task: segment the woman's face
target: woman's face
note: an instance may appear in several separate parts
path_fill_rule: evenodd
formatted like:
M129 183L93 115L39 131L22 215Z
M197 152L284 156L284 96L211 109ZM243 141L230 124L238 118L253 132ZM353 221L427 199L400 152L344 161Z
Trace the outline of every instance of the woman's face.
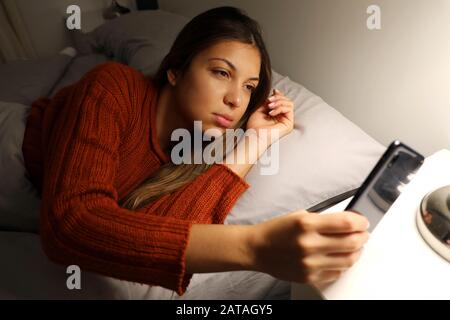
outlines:
M208 129L217 128L223 133L225 129L235 127L245 112L249 103L252 92L257 88L260 70L261 60L259 52L255 46L236 41L222 41L204 50L195 56L187 70L180 76L170 70L168 74L169 80L173 87L176 103L179 113L187 125L193 126L193 121L197 120L202 121L202 132Z

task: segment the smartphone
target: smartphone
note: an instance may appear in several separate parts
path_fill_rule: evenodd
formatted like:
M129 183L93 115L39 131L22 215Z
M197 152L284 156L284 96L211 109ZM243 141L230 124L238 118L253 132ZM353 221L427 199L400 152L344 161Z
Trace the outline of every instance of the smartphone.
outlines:
M367 177L346 208L345 211L352 211L363 215L367 217L370 223L369 232L373 230L398 197L404 188L410 181L424 162L424 157L416 151L396 139L390 145Z

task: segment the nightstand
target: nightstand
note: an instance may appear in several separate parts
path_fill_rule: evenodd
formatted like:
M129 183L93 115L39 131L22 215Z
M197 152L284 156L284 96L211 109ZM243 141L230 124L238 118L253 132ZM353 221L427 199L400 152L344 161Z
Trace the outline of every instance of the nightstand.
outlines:
M335 282L319 289L306 285L292 283L291 297L293 300L302 299L450 299L450 263L433 251L423 239L416 226L416 215L422 198L430 191L446 185L450 185L450 150L442 150L426 158L423 165L374 230L365 246L360 259ZM350 198L323 212L336 212L344 210Z

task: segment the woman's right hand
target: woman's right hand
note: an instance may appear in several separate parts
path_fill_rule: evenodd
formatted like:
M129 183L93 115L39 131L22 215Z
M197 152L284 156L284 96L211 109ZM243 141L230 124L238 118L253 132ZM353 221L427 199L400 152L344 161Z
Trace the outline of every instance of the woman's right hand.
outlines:
M359 257L363 246L368 239L369 235L367 231L369 224L368 220L364 216L351 212L344 212L320 215L302 210L278 217L253 226L251 245L253 255L252 259L254 270L266 273L283 280L317 285L334 281L347 269L355 263Z
M249 118L246 125L246 129L253 129L264 142L266 148L292 131L294 126L294 103L280 91L274 88L273 94L267 99L265 103L255 110Z

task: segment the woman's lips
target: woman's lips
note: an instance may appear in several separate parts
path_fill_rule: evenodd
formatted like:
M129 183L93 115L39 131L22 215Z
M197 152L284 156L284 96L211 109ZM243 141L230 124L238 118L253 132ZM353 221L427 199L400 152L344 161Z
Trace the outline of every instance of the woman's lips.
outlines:
M220 114L213 113L213 114L215 118L216 123L221 126L227 128L231 127L232 121L232 119L228 116Z

